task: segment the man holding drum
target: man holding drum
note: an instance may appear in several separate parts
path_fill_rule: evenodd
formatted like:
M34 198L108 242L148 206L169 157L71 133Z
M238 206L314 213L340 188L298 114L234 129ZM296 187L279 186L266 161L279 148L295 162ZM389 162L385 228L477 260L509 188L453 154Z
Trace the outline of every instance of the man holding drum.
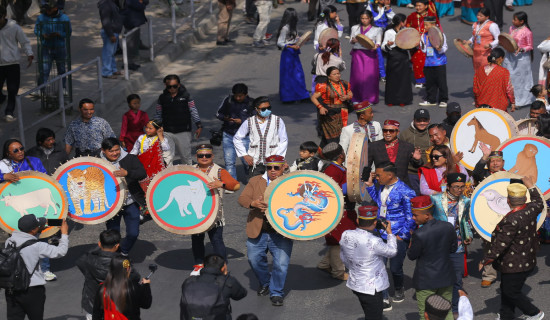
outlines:
M347 152L353 133L366 133L369 142L377 141L382 139L382 129L380 123L376 121L373 121L374 113L372 109L372 104L367 100L353 106L357 116L357 120L351 124L343 128L340 137L340 144L345 152Z
M251 178L239 197L238 201L241 206L250 209L247 221L246 230L248 238L246 243L247 249L248 261L260 284L257 294L261 296L269 295L273 306L283 306L284 286L293 245L293 240L284 237L275 231L266 218L265 213L268 206L263 197L266 189L270 182L283 175L286 166L285 157L278 155L273 155L265 158L266 173ZM271 274L267 262L267 254L268 250L271 254L273 259L273 266Z

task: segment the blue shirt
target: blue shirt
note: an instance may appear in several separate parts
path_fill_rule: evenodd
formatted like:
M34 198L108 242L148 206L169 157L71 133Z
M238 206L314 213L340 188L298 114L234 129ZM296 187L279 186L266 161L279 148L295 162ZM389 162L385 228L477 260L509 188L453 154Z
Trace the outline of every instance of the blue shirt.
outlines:
M81 150L89 150L94 151L100 149L102 141L106 138L111 137L117 137L107 121L98 117L92 117L89 122L83 122L81 118L72 121L67 129L65 136L65 143Z
M40 159L35 157L27 156L21 162L17 162L6 158L1 160L0 167L0 181L4 182L4 174L11 173L15 173L25 171L29 171L31 170L41 172L47 174L47 173Z
M54 17L47 16L46 14L40 14L36 21L34 32L38 38L42 41L42 46L50 48L65 48L66 41L70 41L66 38L70 38L72 31L71 25L69 17L65 14L63 12L59 11L57 15ZM41 36L49 34L56 32L61 36L48 39L46 39Z

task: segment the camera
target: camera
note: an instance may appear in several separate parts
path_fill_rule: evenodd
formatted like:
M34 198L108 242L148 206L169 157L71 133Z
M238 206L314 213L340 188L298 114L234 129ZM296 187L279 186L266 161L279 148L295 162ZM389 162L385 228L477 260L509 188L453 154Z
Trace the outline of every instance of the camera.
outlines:
M387 226L387 222L385 218L381 217L380 217L376 219L376 229L383 230L385 230Z
M220 130L210 130L211 135L210 142L211 144L215 146L219 146L222 144L223 138L223 132Z

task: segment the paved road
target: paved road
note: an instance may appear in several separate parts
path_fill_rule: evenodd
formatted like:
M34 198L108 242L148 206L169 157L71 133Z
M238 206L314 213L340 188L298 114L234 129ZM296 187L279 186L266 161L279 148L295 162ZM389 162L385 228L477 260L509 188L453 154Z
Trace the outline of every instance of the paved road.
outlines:
M290 144L287 159L294 160L298 155L298 145L305 140L317 140L313 127L315 116L312 104L282 104L278 102L279 51L273 46L262 49L254 49L249 46L254 27L240 23L230 34L238 43L228 47L212 46L214 37L210 36L207 43L198 44L178 60L159 71L156 81L144 84L138 93L143 97L145 107L150 106L162 89L161 79L165 73L182 74L183 82L195 98L206 129L217 129L221 125L213 116L219 103L230 91L231 86L238 81L249 84L251 96L268 95L273 99L273 112L282 116L287 125ZM249 296L240 301L232 303L234 315L252 311L262 319L362 319L362 311L356 298L343 283L314 268L324 252L324 241L295 242L287 280L285 306L278 308L272 307L267 297L256 297L257 282L247 263L244 228L247 211L236 204L239 193L225 197L226 225L224 232L229 254L229 269L249 291ZM142 273L146 273L148 263L159 264L159 269L152 279L154 302L152 309L143 311L143 319L176 319L179 312L180 286L193 266L190 238L168 233L150 222L142 227L139 240L131 253L136 268ZM92 248L103 226L74 227L70 235L71 247L67 256L62 259L52 260L52 269L58 276L58 281L47 284L46 320L84 319L80 306L82 277L74 264L75 260L86 251ZM499 305L497 284L488 289L480 289L480 274L474 270L480 258L480 240L476 239L468 258L471 274L464 281L478 319L493 319ZM472 65L451 46L449 50L448 78L452 101L460 102L464 111L471 109L471 83L473 75ZM549 246L544 246L539 253L538 264L541 269L528 279L526 289L539 307L550 313L545 297L550 293L547 276ZM406 300L385 314L387 319L418 319L411 281L414 264L406 259L405 266ZM526 7L535 36L535 45L547 37L545 14L550 8L548 2L537 2L536 6ZM390 117L398 120L405 126L410 122L416 106L388 108L381 104L375 107L375 119L381 121ZM459 23L459 16L442 18L447 38L464 37L470 34L470 27ZM100 114L111 122L116 132L120 127L121 116L126 110L126 105L120 105L113 113ZM313 51L311 44L302 49L302 60L306 74L306 81L310 81L309 70ZM300 30L310 29L313 25L305 22L305 4L295 3L283 7L294 6L301 14ZM274 9L270 32L274 32L284 10ZM434 122L444 119L444 110L434 106L430 111ZM215 150L217 163L223 164L221 147ZM0 298L0 319L4 319L5 300ZM349 44L345 44L343 50L345 58L349 64ZM520 110L513 115L517 119L525 116L528 110ZM538 70L540 54L536 53L534 70ZM346 17L344 6L340 6L341 16ZM505 12L506 21L511 21L511 13ZM415 103L420 102L421 96L415 95ZM409 13L408 9L398 9L399 12ZM346 71L343 76L347 80L350 73ZM206 141L208 137L201 137L201 141Z

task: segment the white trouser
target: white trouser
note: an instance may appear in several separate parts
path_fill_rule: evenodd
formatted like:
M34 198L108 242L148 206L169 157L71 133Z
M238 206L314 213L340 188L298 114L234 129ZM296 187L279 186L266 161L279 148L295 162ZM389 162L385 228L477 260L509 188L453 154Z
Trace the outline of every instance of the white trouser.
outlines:
M273 4L271 0L267 1L263 0L259 0L255 2L259 16L259 22L254 33L253 37L253 41L258 42L264 39L270 19L271 12L273 7Z

